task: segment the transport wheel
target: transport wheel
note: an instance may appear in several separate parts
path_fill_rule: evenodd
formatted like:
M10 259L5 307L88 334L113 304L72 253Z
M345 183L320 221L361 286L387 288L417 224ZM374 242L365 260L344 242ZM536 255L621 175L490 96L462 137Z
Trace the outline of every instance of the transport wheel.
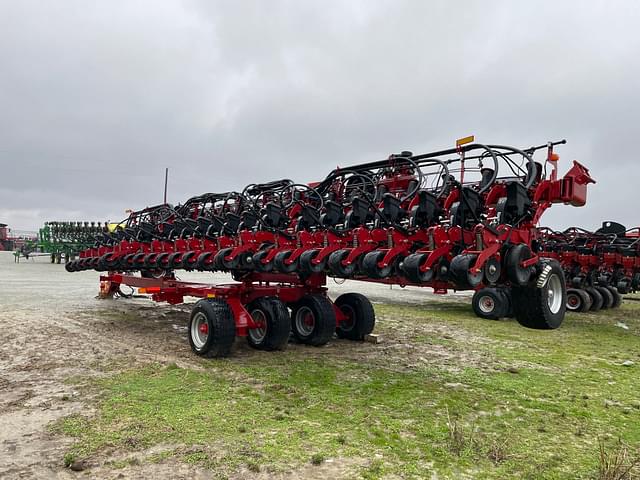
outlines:
M592 300L592 304L590 310L591 311L596 312L602 309L602 307L604 300L602 296L599 291L592 287L588 287L584 289L588 294Z
M512 287L512 295L515 317L520 324L528 328L539 329L554 329L559 327L564 319L566 308L566 287L564 273L559 263L554 260L546 259L541 261L543 270L534 285Z
M510 248L505 257L505 264L507 276L514 285L523 286L527 284L531 278L534 271L532 267L526 268L521 267L520 264L525 260L530 259L532 255L528 246L524 244L518 244Z
M282 301L275 297L260 297L248 304L246 308L256 323L262 323L263 326L255 329L249 329L247 339L250 346L257 349L270 351L275 350L282 350L286 348L291 328L291 320L288 309Z
M506 303L505 314L505 318L513 318L514 316L513 304L511 288L504 287L502 288L498 288L498 292L502 295Z
M477 257L475 254L462 254L454 257L449 268L449 272L453 280L460 289L476 288L482 281L484 276L484 272L470 272L471 267L475 264Z
M614 302L614 300L613 296L610 291L606 288L601 286L595 286L594 288L600 293L603 298L603 302L602 309L608 309L612 307Z
M274 258L273 263L276 270L282 273L292 273L296 271L298 267L296 260L290 264L286 264L285 262L291 255L292 251L286 250L277 253Z
M619 308L622 302L622 297L621 295L616 288L611 286L608 286L604 288L606 288L610 291L612 295L614 300L612 305L611 308Z
M482 288L474 293L472 300L472 307L474 312L478 317L486 319L495 320L505 317L508 309L507 300L506 296L501 292L495 288Z
M210 358L227 356L230 352L236 334L235 319L229 306L223 299L201 299L195 305L191 313L189 325L189 341L191 348L197 355Z
M331 338L336 328L336 317L333 305L325 295L311 294L303 297L298 303L294 305L292 313L292 330L295 338L302 343L317 346L325 345Z
M266 258L269 253L269 250L261 250L252 256L252 263L256 271L260 272L267 273L272 271L274 267L273 260L267 263L263 263L264 258Z
M363 271L369 278L382 279L390 276L393 271L393 264L390 264L384 267L379 267L378 263L384 258L386 253L382 251L370 251L363 257L362 266Z
M340 277L349 277L353 276L356 271L357 266L357 262L353 262L349 265L345 266L342 262L349 255L350 251L346 249L342 249L334 252L329 256L328 263L329 269L331 273L335 276Z
M320 262L316 264L312 262L316 257L319 252L318 248L304 251L299 258L299 266L301 271L305 273L320 273L325 270L326 264L326 258Z
M588 293L581 289L571 288L573 289L567 289L567 302L566 307L567 311L575 312L579 312L579 313L588 311L591 305L591 301Z
M375 311L370 301L364 295L357 293L346 293L338 297L334 304L347 316L347 320L340 322L336 328L336 333L339 338L343 338L351 340L360 341L364 340L365 335L370 334L373 330L375 326Z
M427 254L416 253L406 256L401 264L400 268L406 278L415 283L428 283L434 278L434 270L431 268L425 271L420 271L420 265L427 259Z

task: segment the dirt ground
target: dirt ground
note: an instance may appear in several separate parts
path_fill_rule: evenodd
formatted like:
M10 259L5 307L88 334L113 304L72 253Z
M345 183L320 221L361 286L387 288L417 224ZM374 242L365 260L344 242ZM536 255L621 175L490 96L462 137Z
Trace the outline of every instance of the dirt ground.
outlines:
M91 472L77 473L63 466L63 456L71 441L50 432L48 426L56 420L74 413L91 414L93 399L75 389L72 379L104 375L116 365L176 362L179 366L198 368L187 343L186 330L189 306L158 305L146 299L97 300L98 274L94 272L67 273L61 265L51 265L46 257L15 264L11 253L0 252L0 429L0 478L88 478L186 478L211 478L212 472L173 461L129 467L125 470L109 468L106 463L91 465ZM425 290L358 283L357 287L348 283L340 285L330 281L331 295L354 290L367 294L375 303L391 299L395 302L418 303L428 294ZM424 359L425 352L411 350L411 346L399 339L376 350L376 357L381 361L388 361L388 352L406 360L406 366L416 359ZM339 476L345 462L329 463L313 470L313 475ZM184 273L180 278L201 281L228 281L227 277ZM137 322L115 322L114 316L127 314L136 313ZM440 352L435 344L429 356L436 361L446 361L446 352ZM234 355L239 356L251 355L251 350L239 343ZM307 478L304 469L282 478ZM358 347L350 342L352 354L362 355ZM328 347L346 353L339 344Z

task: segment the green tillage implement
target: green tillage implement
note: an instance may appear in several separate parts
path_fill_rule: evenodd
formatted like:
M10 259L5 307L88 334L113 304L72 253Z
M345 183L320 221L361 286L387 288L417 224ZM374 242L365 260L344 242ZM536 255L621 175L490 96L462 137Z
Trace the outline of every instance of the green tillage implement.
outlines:
M62 259L66 262L74 258L81 251L92 245L95 241L95 236L99 236L108 223L94 222L46 222L43 227L39 230L38 237L38 243L32 246L32 252L40 252L50 254L51 263L61 263ZM27 259L31 252L23 252Z

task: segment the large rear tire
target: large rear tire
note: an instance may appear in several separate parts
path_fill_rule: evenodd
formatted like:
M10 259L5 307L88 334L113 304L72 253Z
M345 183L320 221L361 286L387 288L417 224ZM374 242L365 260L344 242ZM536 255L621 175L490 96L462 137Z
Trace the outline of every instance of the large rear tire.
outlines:
M559 327L563 322L566 310L566 287L564 273L559 263L554 260L543 260L543 271L535 283L531 283L525 286L515 286L511 289L515 316L517 321L523 326L534 329L554 329Z

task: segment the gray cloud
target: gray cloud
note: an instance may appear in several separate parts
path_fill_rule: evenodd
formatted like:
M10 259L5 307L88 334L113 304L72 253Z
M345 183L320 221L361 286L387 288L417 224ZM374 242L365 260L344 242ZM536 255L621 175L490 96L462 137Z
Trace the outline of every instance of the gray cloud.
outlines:
M0 2L0 219L18 229L34 229L47 219L120 219L126 209L160 202L164 167L170 166L170 200L176 203L200 192L237 189L249 182L287 176L303 181L319 178L336 165L381 158L398 149L422 151L450 146L456 138L473 132L482 141L527 146L565 137L570 143L560 150L562 171L576 158L588 166L597 180L585 208L554 206L544 218L546 224L558 227L576 223L592 228L605 218L640 225L632 200L640 169L630 145L638 135L640 97L636 85L640 72L640 37L635 32L640 13L635 1L553 2L470 1L462 2L342 1L306 2L284 1L78 2Z

